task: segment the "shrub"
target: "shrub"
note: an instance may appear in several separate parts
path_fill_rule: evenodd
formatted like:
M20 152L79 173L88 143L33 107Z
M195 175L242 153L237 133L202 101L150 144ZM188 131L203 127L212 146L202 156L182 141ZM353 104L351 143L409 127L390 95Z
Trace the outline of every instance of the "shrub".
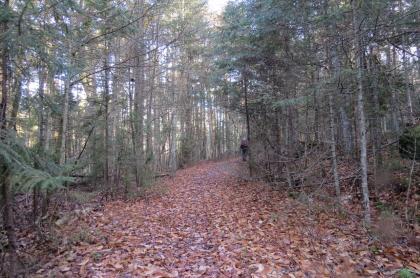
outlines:
M420 125L414 127L408 128L406 129L399 139L399 145L400 147L399 150L402 158L411 159L415 158L415 160L420 161Z

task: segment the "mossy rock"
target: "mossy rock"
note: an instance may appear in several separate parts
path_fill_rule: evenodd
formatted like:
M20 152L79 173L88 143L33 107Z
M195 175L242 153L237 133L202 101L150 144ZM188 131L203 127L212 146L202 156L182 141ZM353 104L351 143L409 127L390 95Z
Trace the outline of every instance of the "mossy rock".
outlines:
M420 161L420 124L419 126L411 127L406 129L399 139L399 151L402 157L407 159L411 159L415 158L415 160Z

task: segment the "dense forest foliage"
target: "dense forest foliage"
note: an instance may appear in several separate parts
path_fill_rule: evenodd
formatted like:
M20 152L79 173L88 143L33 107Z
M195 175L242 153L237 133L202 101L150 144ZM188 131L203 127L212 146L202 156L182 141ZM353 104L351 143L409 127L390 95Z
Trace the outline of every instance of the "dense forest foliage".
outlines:
M216 58L216 63L226 70L225 81L221 86L227 95L237 90L235 96L245 99L249 133L252 142L251 157L251 168L255 167L257 172L274 181L285 179L291 187L297 182L303 186L309 181L325 179L325 171L332 173L336 195L340 197L340 182L351 177L351 173L340 173L338 165L342 159L359 160L359 165L354 174L362 190L366 222L370 223L369 187L368 183L388 170L385 165L389 160L384 151L387 146L395 144L407 126L412 126L417 123L419 106L418 85L420 66L418 62L420 51L418 47L419 1L241 1L228 5L223 16L222 29L217 47L221 49ZM406 157L413 159L417 143L400 145ZM417 136L410 136L411 140L415 140Z
M399 215L411 229L418 226L418 181L416 163L419 159L420 67L419 29L420 2L415 0L315 0L246 0L229 2L221 16L208 13L206 0L141 0L119 1L95 0L2 0L0 6L1 95L0 116L0 168L2 227L1 251L8 251L8 276L15 276L19 249L16 231L20 226L31 225L40 231L73 191L101 192L101 201L130 196L140 196L143 188L149 187L155 180L202 160L219 159L238 154L240 140L246 137L249 143L248 163L250 176L282 188L299 192L309 198L325 198L337 205L342 204L349 194L359 194L366 226L372 222L372 203L381 193L391 191L390 184L397 184L403 199ZM395 171L401 174L396 182L391 177Z

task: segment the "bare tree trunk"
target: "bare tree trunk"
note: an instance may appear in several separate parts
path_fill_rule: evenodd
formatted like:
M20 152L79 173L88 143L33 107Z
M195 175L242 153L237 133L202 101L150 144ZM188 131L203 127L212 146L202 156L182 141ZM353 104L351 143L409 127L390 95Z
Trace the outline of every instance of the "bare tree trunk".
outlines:
M375 180L377 176L377 170L382 164L382 157L380 148L382 144L381 135L381 118L379 98L378 85L378 80L379 70L375 60L375 49L371 45L370 50L370 55L368 63L370 72L371 80L371 92L373 103L373 115L371 116L372 122L371 126L372 138L372 147L374 158L374 164L373 168L375 173L374 174Z
M119 167L118 162L118 150L121 148L118 146L117 133L117 124L121 123L121 115L120 117L121 109L120 101L121 87L121 82L122 74L120 69L116 69L114 76L113 74L112 88L111 105L109 115L109 119L110 133L109 137L110 151L110 181L113 187L117 187L119 179L118 172ZM117 48L114 53L115 64L120 62L120 40L117 40L116 44Z
M413 107L412 95L410 85L410 75L408 67L408 60L407 55L405 49L403 52L403 63L405 83L405 89L407 101L408 115L408 121L410 124L414 124L415 122Z
M248 154L249 162L248 160L249 169L249 173L252 178L253 174L253 169L252 150L251 138L250 119L250 114L248 104L248 81L246 75L243 79L243 83L244 97L245 103L246 123L247 138L248 144Z
M409 205L411 190L413 178L413 174L415 173L416 160L417 152L417 138L415 138L414 141L414 147L413 156L411 164L409 177L407 189L406 193L405 208L405 217L408 224L410 222L409 213Z
M320 127L319 123L320 121L319 112L318 95L317 97L318 91L318 86L313 86L315 87L313 90L313 95L314 115L314 127L315 139L314 137L315 143L316 143L320 142L319 135L320 134L319 127ZM312 79L310 83L315 84L315 82L319 82L319 71L312 73L311 78ZM315 75L317 75L316 79L318 80L315 80Z
M20 106L21 99L22 95L22 80L21 76L15 76L15 80L16 84L15 89L16 90L12 105L12 110L10 116L8 127L13 128L16 132L17 130L17 116Z
M45 151L46 139L46 126L45 109L44 105L45 99L45 83L47 75L44 68L40 68L38 72L38 81L39 111L39 123L38 144L40 153L43 153ZM33 224L35 225L38 219L39 211L39 206L40 206L39 202L42 196L39 188L36 185L33 190Z
M66 146L69 115L69 102L71 90L71 83L72 65L73 67L71 49L71 44L69 41L68 46L68 58L70 59L65 77L64 84L64 99L62 109L62 125L60 142L59 149L59 165L64 165L66 161Z
M152 116L152 110L153 106L156 77L156 72L158 65L159 58L158 53L158 49L156 49L153 54L153 60L151 72L150 83L150 89L148 102L147 113L147 125L146 129L147 133L146 138L146 157L148 162L149 161L151 165L153 163L152 158L154 157L153 146L153 134L152 125L153 121ZM159 19L158 19L156 28L155 33L156 31L155 38L155 45L159 45L159 31L160 33L159 24ZM158 119L153 119L156 120Z
M334 100L335 93L334 95L335 88L331 87L328 95L328 99L330 128L330 143L332 164L332 168L334 180L334 185L336 193L338 204L340 204L340 182L337 163L337 150L336 127L335 121ZM335 73L339 77L338 81L340 82L341 68L338 59L338 55L337 50L335 46L332 47L331 52L328 42L326 41L324 46L325 50L326 59L329 65L328 70L328 76L334 79ZM328 2L324 0L324 15L327 15L328 9ZM326 25L325 28L328 32L331 32L331 29L329 25ZM339 82L338 84L337 89L339 86Z
M39 98L39 141L39 146L42 152L45 150L46 140L46 134L47 126L45 112L45 88L46 74L45 69L40 69L38 73L39 83L39 92L38 90Z
M170 169L173 175L176 172L177 168L177 143L176 145L177 139L177 116L176 109L172 109L171 122L171 132L170 151L170 159L169 165L170 163Z
M345 112L345 107L341 106L339 107L340 111L341 126L344 144L344 148L345 152L348 156L352 155L353 151L353 141L351 129L351 124L346 111Z
M106 191L110 194L109 171L110 166L109 163L109 148L110 150L109 141L109 98L109 67L107 42L105 46L104 73L104 93L103 97L104 105L104 126L105 124L104 131L104 161L104 184Z
M336 139L335 132L335 115L333 105L333 94L331 91L328 96L329 102L329 107L330 127L331 149L332 163L332 167L334 179L334 184L337 198L340 203L340 195L341 197L340 188L340 181L338 172L337 161Z
M143 148L144 126L143 122L144 114L144 85L145 80L144 75L144 57L145 53L144 34L144 0L136 0L138 15L141 16L140 20L138 22L138 28L137 35L135 57L136 55L135 74L135 96L134 103L136 135L136 145L135 143L136 151L136 174L137 186L143 186L143 175L144 153Z
M364 54L363 40L360 33L362 31L358 29L360 22L358 18L358 14L357 9L361 7L356 7L356 0L352 0L353 23L353 27L354 37L356 41L356 47L357 85L357 109L359 124L360 155L361 178L361 182L363 198L363 203L365 211L365 223L369 226L371 222L370 207L369 199L368 176L367 145L366 132L367 132L364 108L363 69L363 52Z
M201 108L202 128L202 138L203 136L202 154L201 159L207 159L208 155L208 141L207 122L206 117L207 119L207 110L205 109L206 105L206 98L203 96L201 100ZM203 88L204 93L206 89L204 85Z
M161 148L160 149L162 143L161 134L161 127L162 115L160 115L160 110L156 106L153 110L153 114L156 118L153 123L153 145L155 160L155 167L154 167L156 171L160 171L162 169L160 169L162 165L162 154L160 150Z
M173 106L171 110L170 121L171 126L170 133L170 142L169 149L170 147L169 160L169 166L172 173L174 175L177 169L177 112L176 105L177 107L176 82L176 74L175 69L172 74L172 101L174 108Z
M14 201L13 192L11 192L9 177L9 168L0 161L0 179L1 193L3 201L3 225L6 232L8 243L9 262L7 275L10 277L16 277L17 253L17 246L12 205ZM2 95L0 107L0 140L4 140L7 126L7 112L9 81L9 56L7 40L2 43L1 72L1 89ZM8 31L8 21L7 19L3 21L1 31L4 33ZM4 0L3 9L5 10L9 10L9 0Z
M8 88L9 78L8 73L9 69L8 65L9 61L9 57L7 39L2 44L2 61L1 74L2 80L1 78L2 84L1 82L2 96L0 110L0 127L1 131L5 131L7 124L6 117L7 113L8 93ZM8 30L8 21L4 19L2 26L2 33L6 33ZM5 0L3 5L5 11L9 9L9 0ZM0 138L3 138L4 134L0 134Z
M63 108L62 117L62 123L61 136L59 154L59 163L60 165L64 165L66 158L66 138L68 122L68 118L69 100L71 87L70 84L70 74L68 71L65 78L64 93L64 100L62 108Z
M208 127L206 143L207 143L206 150L206 159L210 159L213 158L213 149L212 147L214 143L213 137L214 135L212 123L213 113L213 103L210 94L211 93L207 91L206 97L207 99L207 105L208 109L206 122L208 123Z
M138 167L138 158L137 153L138 151L136 137L137 132L135 111L137 110L133 95L133 84L134 78L131 77L131 72L129 68L129 82L128 97L129 101L128 106L128 110L130 126L131 134L131 141L133 149L134 157L136 165L135 166L135 172L136 186L139 187L140 185L140 172L139 174L140 169Z
M398 99L396 94L396 90L391 90L391 117L393 128L393 132L398 135L400 134L400 127L398 113ZM386 59L388 67L394 67L395 65L395 59L391 59L391 52L389 47L387 47L386 50L386 55L387 59Z

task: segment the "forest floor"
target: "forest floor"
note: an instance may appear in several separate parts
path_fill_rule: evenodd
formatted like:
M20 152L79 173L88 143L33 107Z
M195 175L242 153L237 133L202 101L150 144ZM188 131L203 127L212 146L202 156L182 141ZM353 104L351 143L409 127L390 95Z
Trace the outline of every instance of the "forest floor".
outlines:
M407 268L420 272L419 251L406 246L396 245L385 246L364 229L359 222L330 211L315 209L295 199L288 197L286 193L264 184L241 177L245 167L244 163L235 158L227 161L203 163L177 172L176 177L163 179L154 189L155 193L136 201L117 201L106 204L103 210L87 212L85 216L73 222L59 227L59 234L63 237L70 235L68 242L73 240L73 244L62 244L42 260L42 266L31 277L269 277L344 277L372 276L377 277L395 277L402 268Z

